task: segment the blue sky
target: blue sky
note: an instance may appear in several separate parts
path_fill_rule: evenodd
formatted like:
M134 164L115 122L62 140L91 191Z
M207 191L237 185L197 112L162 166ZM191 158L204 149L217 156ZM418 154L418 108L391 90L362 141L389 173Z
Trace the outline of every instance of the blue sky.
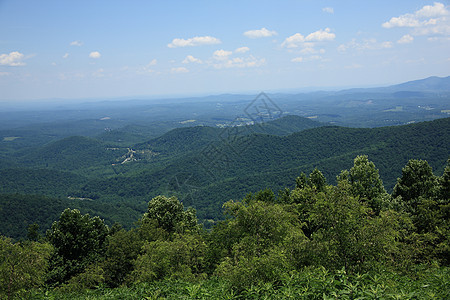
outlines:
M0 0L0 100L102 98L149 96L179 96L268 91L314 87L349 87L391 84L433 76L450 76L450 1L385 0L375 1L298 0L294 1L211 1L100 1Z

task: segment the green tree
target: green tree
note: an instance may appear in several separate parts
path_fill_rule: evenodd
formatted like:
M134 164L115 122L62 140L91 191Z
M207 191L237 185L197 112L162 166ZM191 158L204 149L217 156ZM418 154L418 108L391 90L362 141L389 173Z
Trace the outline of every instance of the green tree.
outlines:
M55 248L55 252L50 261L50 269L48 283L57 285L66 282L73 276L83 272L89 264L99 261L103 258L106 248L106 239L108 235L108 228L99 217L90 218L89 214L83 215L77 210L66 209L61 215L58 221L54 222L51 228L47 233L47 237L49 241Z
M157 196L149 202L147 211L141 220L144 222L155 221L157 227L161 228L170 234L175 232L194 231L198 231L198 224L195 210L191 207L185 211L182 203L175 197Z
M105 272L105 282L111 287L116 287L126 282L128 276L133 270L135 261L141 252L141 249L144 244L144 239L141 238L139 231L135 229L128 231L122 229L113 234L108 237L107 246L105 256L106 258L103 264L103 268Z
M201 236L197 234L181 234L175 233L171 240L159 240L145 243L142 249L142 253L135 261L135 266L132 277L135 282L148 282L165 279L176 279L191 280L197 278L203 278L204 262L204 257L206 249L206 244Z
M277 282L285 272L293 269L294 265L289 249L294 248L292 244L299 243L306 238L301 230L301 225L296 216L295 208L291 205L287 205L260 201L253 199L239 202L229 201L223 205L230 218L213 229L209 243L210 250L209 255L220 262L217 267L215 273L228 280L239 289L264 282Z
M139 254L133 261L133 270L130 277L137 282L148 282L163 279L192 279L200 276L203 271L204 260L203 257L206 250L206 245L200 233L195 210L191 208L184 210L183 204L179 202L176 197L157 196L149 202L147 211L140 222L138 230L143 245ZM122 270L130 270L130 258L120 263ZM129 245L127 246L133 248L132 252L134 257L137 253L137 247ZM122 236L121 241L115 240L121 244L127 236ZM110 254L113 254L118 249L111 249ZM114 259L118 262L118 256ZM121 248L126 248L124 244Z
M26 292L33 288L39 288L44 284L45 276L48 264L48 260L52 251L52 247L47 243L30 242L22 243L13 243L11 239L0 236L0 299L12 299L16 296L22 294L23 298L27 298L25 296Z
M30 225L29 224L28 229L27 236L28 240L33 241L37 241L40 239L39 226L37 223L34 223Z
M328 268L337 269L344 267L348 270L360 271L370 269L375 265L392 257L397 250L398 226L397 216L394 212L386 211L377 216L371 216L370 208L353 196L352 187L347 181L340 181L336 187L332 187L324 196L316 199L310 210L309 221L314 229L308 243L304 244L303 258L306 265L322 265Z
M305 173L302 172L299 177L296 178L296 188L298 189L302 189L306 187L308 183L308 178Z
M447 204L450 198L450 158L449 160L448 158L446 167L445 167L443 175L439 178L438 195L439 198L443 200L447 200Z
M365 202L369 205L375 213L379 213L383 205L383 201L388 196L378 172L373 162L369 161L367 155L359 155L354 160L354 166L348 171L342 171L337 180L348 180L351 186L351 192L354 197L358 197L360 201Z
M429 198L435 195L437 183L437 179L427 161L423 160L417 160L413 159L408 161L407 165L402 170L402 176L398 179L393 191L393 197L401 196L404 201L409 204L414 211L416 204L414 200L421 196L425 198Z
M321 171L320 171L316 168L310 173L308 182L311 187L316 188L314 189L320 192L324 190L327 184L324 176Z

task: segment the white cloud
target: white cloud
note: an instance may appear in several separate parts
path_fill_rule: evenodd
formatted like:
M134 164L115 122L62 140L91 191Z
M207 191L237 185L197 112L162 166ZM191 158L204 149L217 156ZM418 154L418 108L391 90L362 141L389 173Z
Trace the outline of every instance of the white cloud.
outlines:
M214 58L218 60L223 60L228 59L228 58L232 53L232 51L228 51L224 50L220 49L222 50L216 50L213 54Z
M83 42L76 40L78 41L74 41L70 43L70 46L78 46L79 47L83 45Z
M334 13L334 9L331 7L325 7L321 10L324 12L332 14Z
M266 61L265 60L264 58L260 59L255 58L255 57L251 55L249 56L244 58L242 57L228 58L224 60L220 60L219 62L216 61L211 64L214 68L218 69L239 68L249 68L258 67L264 65Z
M415 13L417 16L422 17L428 18L429 17L435 17L444 16L449 14L449 11L445 8L444 4L437 2L435 2L433 6L429 5L424 6L424 7Z
M405 44L413 42L414 38L411 35L407 34L403 36L396 42L400 44Z
M155 72L152 68L152 66L156 65L158 60L154 59L147 64L137 69L139 70L135 71L140 75L147 74ZM129 68L127 67L124 69L126 70Z
M172 68L171 71L173 73L186 73L190 71L187 68L183 67L175 67L177 68Z
M420 26L420 23L415 16L410 14L406 14L399 17L394 17L390 19L391 20L382 24L382 27L386 28L401 27L416 27Z
M335 34L334 33L330 33L330 28L326 28L325 30L319 30L308 35L305 39L307 41L315 42L326 41L330 41L334 40L335 36Z
M200 59L196 58L191 55L187 55L185 59L181 62L185 64L192 63L197 63L201 64L203 62Z
M299 33L297 33L285 39L281 45L282 47L289 48L298 48L296 47L312 48L315 42L320 42L331 41L335 39L336 35L331 32L330 28L326 28L323 30L319 30L308 35L306 37Z
M427 40L431 42L435 42L438 41L442 42L446 42L450 41L450 37L428 37Z
M349 42L345 44L341 44L337 49L339 52L343 53L349 50L356 50L360 51L369 50L375 50L391 48L393 47L393 43L389 41L382 42L378 42L376 39L372 38L373 39L365 39L361 41L357 41L356 39L353 39Z
M0 76L7 76L11 74L8 72L0 72Z
M24 66L25 64L22 60L24 59L24 55L21 53L17 51L13 51L15 52L11 52L8 54L0 54L0 65L15 66Z
M239 47L241 48L237 48L235 51L235 53L244 53L249 51L251 49L248 47Z
M443 18L441 23L440 21L436 26L426 26L418 28L415 28L412 33L415 35L439 35L450 36L450 22L447 18Z
M317 50L311 47L307 47L299 51L300 54L305 55L315 54L319 53L322 54L326 52L324 49Z
M208 36L204 36L198 37L199 36L187 39L181 39L177 38L173 39L173 41L167 45L170 48L184 47L191 46L212 45L216 44L220 44L221 42L220 40L214 37Z
M308 48L305 48L301 50L300 49L300 54L304 55L313 54L317 53L317 50L311 47L306 47Z
M386 28L403 27L414 28L413 35L450 35L450 21L447 16L450 15L450 11L442 3L436 2L432 5L427 5L413 13L408 13L401 15L398 17L393 17L388 21L382 24L382 27Z
M61 57L65 59L69 57L69 53L66 53Z
M299 63L304 62L319 60L323 59L322 58L321 56L317 55L311 55L313 56L305 57L296 57L290 60L293 62Z
M283 47L290 48L294 48L299 47L300 44L306 41L303 35L299 33L297 33L285 39L285 41L280 45Z
M90 53L89 56L91 58L97 59L101 57L101 55L98 51L94 51Z
M380 45L382 49L392 48L393 47L393 43L389 41L385 41L387 42L382 42Z
M277 33L276 31L271 31L263 27L264 28L262 28L258 30L250 30L243 33L245 36L253 39L257 38L270 37L278 34Z

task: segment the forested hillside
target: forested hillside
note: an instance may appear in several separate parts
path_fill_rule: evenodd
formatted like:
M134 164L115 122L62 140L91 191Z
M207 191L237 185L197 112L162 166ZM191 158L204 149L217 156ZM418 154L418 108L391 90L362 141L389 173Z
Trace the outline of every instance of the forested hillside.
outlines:
M41 195L66 199L89 199L82 208L106 219L109 224L120 222L127 228L132 227L136 216L142 213L149 198L159 195L176 196L186 205L196 208L199 219L208 226L223 217L222 204L231 199L239 199L247 193L269 188L276 193L286 187L292 187L292 179L302 172L308 173L318 167L330 183L334 183L340 170L349 168L355 156L365 153L378 166L382 180L388 191L392 190L402 166L411 158L426 159L438 175L442 172L450 151L450 118L401 126L376 128L350 128L330 126L296 116L288 116L268 123L246 126L219 128L200 126L175 129L157 138L127 148L112 146L105 142L85 137L70 137L21 153L17 153L10 159L4 159L4 167L0 171L0 194ZM124 210L118 211L108 208L117 206ZM129 217L124 217L124 211L128 212Z
M415 157L428 160L437 172L441 172L449 155L450 143L450 118L433 121L404 126L369 129L344 128L340 127L322 127L303 131L284 137L258 134L234 137L223 142L213 141L199 151L177 158L162 168L145 170L134 175L117 177L111 179L91 181L82 188L79 195L93 193L100 198L105 196L122 198L131 197L137 198L154 196L167 193L176 195L188 205L195 206L201 219L216 219L221 217L220 206L227 200L242 197L245 192L253 192L267 187L277 191L290 184L289 179L303 171L308 173L315 167L319 167L331 183L341 170L351 165L353 157L360 154L367 154L380 168L380 174L388 189L392 189L399 174L397 170L411 158Z

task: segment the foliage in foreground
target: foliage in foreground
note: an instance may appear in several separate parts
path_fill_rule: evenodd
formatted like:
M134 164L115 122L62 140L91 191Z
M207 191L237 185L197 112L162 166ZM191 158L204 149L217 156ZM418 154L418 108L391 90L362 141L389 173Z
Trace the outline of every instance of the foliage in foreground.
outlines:
M278 197L269 189L248 195L241 201L230 201L223 205L228 218L215 226L210 233L203 231L198 224L195 209L187 209L174 197L157 196L149 202L147 211L138 222L136 228L128 231L116 226L109 228L100 218L82 214L77 210L66 209L42 241L15 243L5 237L0 240L0 297L73 298L156 298L285 299L290 297L313 299L373 299L448 298L449 290L450 184L450 164L446 168L442 177L435 176L425 161L411 160L404 168L392 195L386 192L375 165L365 156L357 156L352 168L344 171L338 176L337 185L328 185L322 173L316 169L308 176L301 174L296 180L296 189L279 191ZM30 226L29 239L38 239L37 228Z
M450 269L446 267L431 267L419 266L413 270L416 275L412 277L391 272L370 272L362 274L349 274L344 270L339 270L331 273L322 267L306 268L299 272L286 273L278 284L267 283L259 285L252 285L238 293L227 281L214 278L197 282L177 281L166 280L137 284L127 287L123 286L115 289L101 288L76 292L68 292L58 289L48 292L33 291L33 297L44 299L448 299L450 295L448 284L450 280Z

